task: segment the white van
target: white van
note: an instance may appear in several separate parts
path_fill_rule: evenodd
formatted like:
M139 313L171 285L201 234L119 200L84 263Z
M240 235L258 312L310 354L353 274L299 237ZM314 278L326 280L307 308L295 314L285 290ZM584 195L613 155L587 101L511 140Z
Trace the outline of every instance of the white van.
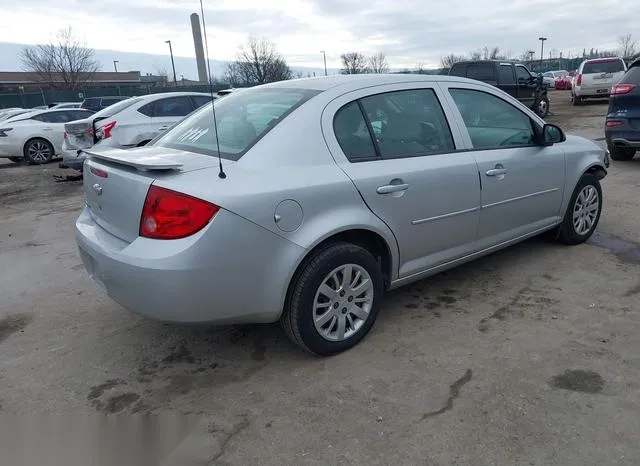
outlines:
M608 98L609 96L611 87L619 81L625 73L627 69L626 65L623 59L619 57L588 59L583 61L580 66L573 81L572 94L572 100L574 105L580 105L585 98Z

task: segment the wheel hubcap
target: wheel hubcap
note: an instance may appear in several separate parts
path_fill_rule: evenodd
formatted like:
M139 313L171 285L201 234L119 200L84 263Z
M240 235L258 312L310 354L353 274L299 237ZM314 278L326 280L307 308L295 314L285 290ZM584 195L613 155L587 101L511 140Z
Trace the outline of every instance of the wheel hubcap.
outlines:
M32 143L28 148L28 152L29 156L32 160L41 162L46 161L50 157L51 153L50 149L47 144L43 142L38 141Z
M326 276L315 295L313 311L313 316L315 328L324 339L331 341L342 341L351 337L360 330L369 317L374 297L374 287L370 276L364 268L355 264L347 264L336 268Z
M539 104L539 110L540 114L546 114L547 110L547 105L546 101L541 101Z
M575 201L573 212L573 224L575 232L579 235L585 235L592 229L595 223L599 207L599 195L595 187L591 185L587 185L581 190Z

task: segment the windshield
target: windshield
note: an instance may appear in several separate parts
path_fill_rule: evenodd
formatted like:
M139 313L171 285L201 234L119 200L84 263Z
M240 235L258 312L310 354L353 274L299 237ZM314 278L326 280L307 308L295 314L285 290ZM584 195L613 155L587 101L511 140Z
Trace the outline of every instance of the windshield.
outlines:
M142 99L140 96L136 98L131 98L120 101L105 108L99 111L92 115L93 118L108 118L121 111L129 107Z
M224 98L215 101L215 109L221 157L236 161L279 122L294 110L319 92L315 90L283 88L267 88L265 89L254 89L230 94ZM217 146L211 104L206 104L151 144L160 146L195 152L217 157Z
M624 71L623 61L616 59L614 60L605 60L593 61L585 63L582 73L585 74L612 73Z

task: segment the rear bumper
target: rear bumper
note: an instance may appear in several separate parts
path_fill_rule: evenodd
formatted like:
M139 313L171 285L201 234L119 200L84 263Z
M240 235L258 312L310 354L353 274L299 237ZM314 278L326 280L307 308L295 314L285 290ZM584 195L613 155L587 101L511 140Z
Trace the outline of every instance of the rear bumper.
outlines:
M82 170L83 164L86 157L81 151L79 155L77 149L72 150L63 148L62 153L62 160L59 164L60 168L69 168L77 170Z
M138 238L131 243L127 243L113 236L97 224L86 206L76 221L76 240L84 266L91 277L115 302L134 312L160 321L193 323L202 322L223 324L242 323L267 323L277 321L281 315L288 284L294 270L306 251L293 243L225 210L221 210L207 227L191 237L177 240L166 241Z
M627 123L623 127L612 127L614 128L605 127L605 136L606 142L609 147L614 146L633 148L640 148L640 129L631 129Z

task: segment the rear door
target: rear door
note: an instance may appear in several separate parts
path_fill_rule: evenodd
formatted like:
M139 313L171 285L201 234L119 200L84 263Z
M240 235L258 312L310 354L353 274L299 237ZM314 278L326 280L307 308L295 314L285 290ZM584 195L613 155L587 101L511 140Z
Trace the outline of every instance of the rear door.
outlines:
M51 111L35 117L33 118L44 123L41 129L43 135L54 147L55 153L58 154L61 152L65 133L64 125L69 122L75 119L76 110L62 110L58 111Z
M441 103L439 87L422 82L372 87L346 94L332 101L323 112L322 125L329 148L337 163L354 183L367 206L391 228L397 240L400 259L399 278L407 277L470 253L479 221L480 190L477 166L472 154L467 152L458 153L454 151L461 142L458 124L449 125L446 116L450 111Z
M562 214L560 210L564 192L565 168L565 155L560 145L544 147L537 144L534 125L539 125L525 112L485 86L466 85L462 87L453 83L445 83L452 103L460 113L466 129L466 146L477 162L480 173L482 194L478 239L480 248L489 247L545 228L558 222Z
M498 72L499 88L506 92L514 98L518 98L518 87L516 83L515 73L514 66L510 63L500 63L497 68Z

